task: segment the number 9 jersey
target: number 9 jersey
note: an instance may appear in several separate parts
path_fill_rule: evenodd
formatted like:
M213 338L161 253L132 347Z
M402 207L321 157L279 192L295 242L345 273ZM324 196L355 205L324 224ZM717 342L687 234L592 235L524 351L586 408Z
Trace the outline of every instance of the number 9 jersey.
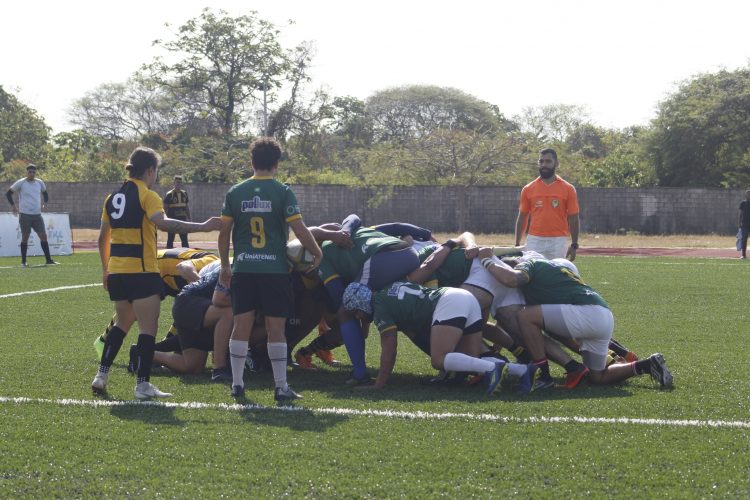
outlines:
M112 274L157 273L159 269L157 262L157 235L156 226L149 218L163 210L162 201L158 194L148 188L146 184L137 179L130 178L115 192L109 195L103 205L101 220L111 225L111 246L108 272Z
M234 251L233 272L263 274L288 274L290 270L286 254L286 246L288 238L288 223L302 218L294 192L287 186L279 182L272 177L256 175L230 188L227 193L222 211L222 220L233 222L232 237Z

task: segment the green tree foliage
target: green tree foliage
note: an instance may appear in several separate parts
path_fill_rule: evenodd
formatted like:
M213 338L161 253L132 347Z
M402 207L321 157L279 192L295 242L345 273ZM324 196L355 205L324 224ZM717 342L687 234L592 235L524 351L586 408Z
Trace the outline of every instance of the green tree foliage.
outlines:
M46 151L50 130L40 115L33 109L20 102L16 96L6 91L0 85L0 155L1 165L15 160L25 163L29 162L42 163L40 160L46 156Z
M590 121L588 114L584 107L576 105L558 104L551 104L542 106L524 108L519 115L514 117L514 121L518 124L520 131L531 136L539 143L561 143L567 140L572 133Z
M253 105L263 101L276 102L279 91L286 81L304 81L309 51L306 47L299 47L290 51L284 50L278 40L279 31L273 24L258 17L256 12L233 18L223 11L216 14L206 8L199 17L190 20L178 28L174 39L167 41L157 40L153 43L171 53L169 62L160 57L144 67L153 80L172 92L175 99L189 98L188 105L200 107L207 118L213 119L223 135L238 134L247 124L247 116L242 114Z
M750 106L750 67L734 71L721 71L715 74L702 74L680 85L678 91L659 104L657 119L652 121L653 132L649 140L649 151L651 159L655 166L660 186L744 187L750 184Z

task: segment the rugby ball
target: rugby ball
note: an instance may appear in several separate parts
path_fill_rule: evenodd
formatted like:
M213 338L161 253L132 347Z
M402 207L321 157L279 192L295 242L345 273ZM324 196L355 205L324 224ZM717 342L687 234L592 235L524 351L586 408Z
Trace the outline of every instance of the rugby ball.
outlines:
M314 261L314 256L304 248L299 240L295 239L287 244L287 250L286 250L288 261L295 271L306 271Z

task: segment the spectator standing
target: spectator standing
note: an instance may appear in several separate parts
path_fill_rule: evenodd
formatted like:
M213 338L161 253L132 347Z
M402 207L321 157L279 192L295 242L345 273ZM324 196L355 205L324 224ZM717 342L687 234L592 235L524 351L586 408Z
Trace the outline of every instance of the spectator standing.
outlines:
M27 167L27 176L15 182L5 194L11 206L14 214L19 217L19 225L22 233L21 250L21 267L28 267L27 260L28 241L32 228L40 238L40 244L44 253L47 265L58 264L51 257L44 221L41 214L46 208L48 197L46 186L42 180L36 178L37 167L31 163ZM19 200L18 206L14 203L13 196L17 191Z
M189 201L187 193L183 188L183 177L180 175L174 175L173 189L167 192L163 200L164 210L168 217L176 220L187 221L191 220L189 208ZM174 247L175 232L168 232L166 248L170 249ZM179 233L182 248L189 248L187 233Z
M745 200L742 201L739 206L739 216L738 225L741 232L741 258L746 260L746 257L748 235L750 231L750 188L745 193Z
M550 148L540 150L538 162L539 177L522 188L520 197L519 210L515 230L515 245L520 246L524 234L528 231L526 242L526 250L534 250L549 259L564 258L574 261L578 247L579 227L579 206L575 187L556 174L556 169L559 164L556 151ZM567 244L568 234L571 238L571 244Z

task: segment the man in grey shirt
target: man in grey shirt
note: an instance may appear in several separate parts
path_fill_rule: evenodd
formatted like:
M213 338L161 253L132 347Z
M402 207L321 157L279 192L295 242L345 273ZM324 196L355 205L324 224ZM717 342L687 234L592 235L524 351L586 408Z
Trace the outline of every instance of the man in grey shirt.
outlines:
M13 213L19 217L19 224L22 234L21 251L22 267L28 267L26 258L30 233L33 228L40 240L40 244L44 252L47 265L58 264L51 257L45 226L41 213L46 207L48 196L44 182L36 177L37 167L30 163L27 167L27 176L15 182L6 193L6 197L12 207ZM19 202L18 207L14 202L13 195L17 191Z

